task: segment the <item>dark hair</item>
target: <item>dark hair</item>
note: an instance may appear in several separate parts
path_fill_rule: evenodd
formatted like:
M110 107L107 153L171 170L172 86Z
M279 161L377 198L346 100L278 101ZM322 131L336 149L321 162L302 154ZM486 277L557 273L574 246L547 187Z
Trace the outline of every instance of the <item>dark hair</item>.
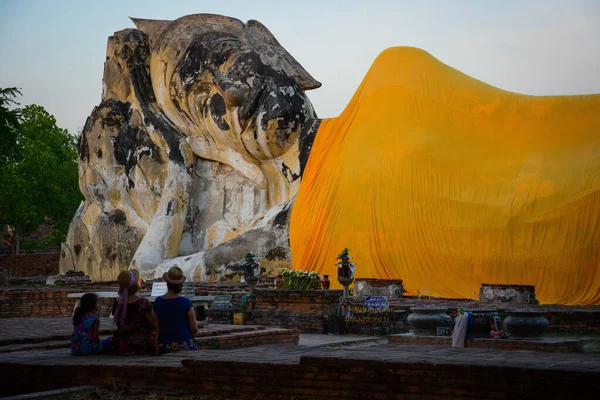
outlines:
M86 293L81 297L80 302L80 306L76 308L73 317L73 324L75 325L80 323L84 315L90 312L94 309L98 302L98 296L94 293Z
M137 283L130 287L129 286L131 283L131 274L133 273L135 278L135 272L126 270L120 273L117 278L117 281L119 285L119 291L118 289L119 294L126 290L128 291L128 295L132 296L140 290L140 288Z
M182 292L183 288L183 283L179 284L171 284L167 282L167 286L168 290L174 292L172 293L178 294Z

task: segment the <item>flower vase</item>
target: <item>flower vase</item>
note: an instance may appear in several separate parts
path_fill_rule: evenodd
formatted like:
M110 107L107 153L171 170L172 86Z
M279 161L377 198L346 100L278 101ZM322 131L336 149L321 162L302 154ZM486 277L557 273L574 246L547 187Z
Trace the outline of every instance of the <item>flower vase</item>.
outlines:
M330 286L330 284L329 275L323 275L323 279L321 281L321 286L322 290L329 290Z

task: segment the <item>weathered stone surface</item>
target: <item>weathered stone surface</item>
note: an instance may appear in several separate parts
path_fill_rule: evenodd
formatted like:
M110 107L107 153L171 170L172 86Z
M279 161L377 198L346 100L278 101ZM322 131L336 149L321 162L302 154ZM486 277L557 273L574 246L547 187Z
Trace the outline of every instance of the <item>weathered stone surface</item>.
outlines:
M62 247L60 271L75 270L84 272L96 281L113 280L121 269L136 268L145 279L160 276L167 267L178 264L190 278L217 280L239 267L235 264L250 250L262 257L277 247L289 257L288 213L297 190L319 122L304 91L320 86L258 21L243 23L236 19L217 15L199 14L168 21L133 19L137 28L117 32L109 38L104 73L102 103L93 110L84 127L80 149L80 184L85 200L72 221L68 237Z
M402 297L403 291L403 287L402 280L389 280L367 279L356 279L354 286L354 296L358 297L367 296L387 296L390 298L398 298Z
M45 284L48 285L74 284L81 283L87 283L91 282L90 276L80 275L59 274L57 275L50 276L46 279Z
M530 285L513 285L491 284L482 284L480 290L480 301L486 303L496 303L519 304L533 304L537 303L535 293L535 287Z
M252 227L225 243L191 255L182 256L166 260L157 266L155 276L160 276L173 266L179 266L188 275L201 282L212 281L218 281L224 276L242 273L241 261L247 253L251 250L261 258L268 256L274 248L279 252L284 252L287 258L291 257L288 238L289 212L291 208L291 202L286 202L272 208L256 223Z

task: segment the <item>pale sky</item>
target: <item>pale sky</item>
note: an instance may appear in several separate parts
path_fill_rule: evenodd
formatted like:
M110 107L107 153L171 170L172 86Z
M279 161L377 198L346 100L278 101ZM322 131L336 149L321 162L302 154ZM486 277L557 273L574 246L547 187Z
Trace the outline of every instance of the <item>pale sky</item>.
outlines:
M377 55L388 46L412 46L422 48L448 65L485 82L506 90L534 95L600 93L600 0L577 1L529 0L514 1L504 0L456 1L314 0L291 1L277 0L188 0L91 1L63 0L0 0L0 87L16 86L22 89L21 105L37 103L56 116L59 125L75 133L83 126L93 107L100 102L101 84L107 39L115 31L134 27L128 17L171 19L193 13L217 13L243 20L257 19L267 26L281 43L323 86L308 93L320 117L335 117L342 111Z

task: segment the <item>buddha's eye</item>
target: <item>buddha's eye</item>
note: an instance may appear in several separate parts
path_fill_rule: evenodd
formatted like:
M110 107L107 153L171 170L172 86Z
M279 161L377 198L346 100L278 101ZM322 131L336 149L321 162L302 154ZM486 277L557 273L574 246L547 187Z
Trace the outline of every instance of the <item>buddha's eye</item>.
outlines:
M242 45L239 40L231 39L226 39L216 42L214 45L211 52L212 54L212 60L215 65L220 65L224 63L232 57L238 53L242 51Z
M220 51L225 54L231 55L234 52L240 50L240 43L236 41L230 40L226 41L225 41L220 44Z

